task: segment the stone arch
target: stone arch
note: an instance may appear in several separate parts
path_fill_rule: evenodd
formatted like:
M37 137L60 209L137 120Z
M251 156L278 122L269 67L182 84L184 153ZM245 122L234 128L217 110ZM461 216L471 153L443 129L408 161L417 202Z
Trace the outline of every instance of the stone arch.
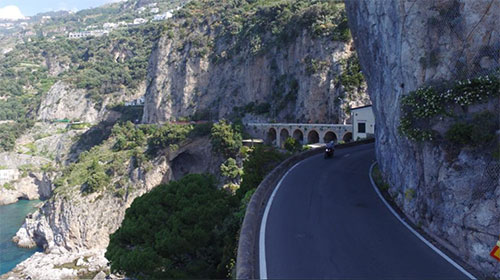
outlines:
M277 142L277 133L275 128L270 128L267 132L266 139L266 143L270 145L272 145L276 140Z
M343 139L342 137L343 141L347 143L352 141L353 140L353 136L351 132L346 132L343 137Z
M318 132L314 130L311 130L308 134L308 139L307 137L308 144L310 144L319 143L320 139Z
M299 143L303 144L304 139L304 135L303 133L300 129L296 129L293 133L293 138L295 138L298 142L299 140Z
M280 130L280 140L281 146L284 146L285 141L289 136L290 138L290 134L289 131L285 128L284 128Z
M195 173L199 169L201 168L200 163L201 161L193 154L186 151L180 154L172 161L171 166L172 173L173 179L177 180L180 179L186 175L191 173Z
M331 131L327 131L324 136L323 138L323 142L325 143L329 143L331 141L337 142L337 135L335 133Z

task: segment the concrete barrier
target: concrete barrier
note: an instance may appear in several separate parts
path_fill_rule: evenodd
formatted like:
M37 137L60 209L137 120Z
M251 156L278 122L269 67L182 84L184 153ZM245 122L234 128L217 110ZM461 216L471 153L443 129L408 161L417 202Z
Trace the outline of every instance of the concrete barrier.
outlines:
M261 221L265 207L270 196L279 181L288 170L297 163L307 158L324 152L323 148L317 148L315 149L306 151L296 155L292 156L284 161L269 173L259 185L256 191L253 195L247 207L243 223L241 228L237 254L236 271L236 279L259 279L258 264L259 266L258 255L259 234ZM368 140L359 141L345 144L337 145L335 149L340 149L368 143L373 143L375 139L366 139Z

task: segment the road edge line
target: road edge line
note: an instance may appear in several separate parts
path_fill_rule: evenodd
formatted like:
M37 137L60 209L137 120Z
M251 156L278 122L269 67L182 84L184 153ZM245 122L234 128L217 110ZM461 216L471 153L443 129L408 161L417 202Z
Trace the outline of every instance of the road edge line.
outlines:
M267 274L267 267L265 249L265 234L267 222L268 215L273 202L273 200L282 183L284 179L293 169L303 162L301 161L291 167L282 177L273 191L267 203L261 222L259 237L259 269L260 279L268 279Z
M452 259L438 248L426 239L406 222L404 221L390 205L382 195L374 181L372 176L372 172L374 167L377 163L376 161L370 166L369 175L370 181L375 191L379 197L385 205L396 218L418 238L439 255L456 268L471 280L477 280L477 278L475 277Z

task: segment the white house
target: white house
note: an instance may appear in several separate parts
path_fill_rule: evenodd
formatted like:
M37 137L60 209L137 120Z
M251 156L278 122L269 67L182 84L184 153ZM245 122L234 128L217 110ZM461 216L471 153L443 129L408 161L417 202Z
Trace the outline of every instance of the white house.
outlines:
M172 12L169 11L158 15L156 15L154 16L153 21L162 21L170 18L173 17L173 16Z
M143 24L147 22L147 20L143 18L137 18L135 19L134 19L133 23L134 25L138 25Z
M84 37L94 36L98 37L109 34L109 31L105 30L91 30L93 31L74 32L70 32L68 36L71 39L86 38Z
M103 29L107 30L111 30L116 28L118 27L118 23L113 23L107 22L103 24Z
M372 108L372 105L366 105L368 106L363 106L355 108L350 108L351 114L353 135L353 140L363 139L373 135L375 130L375 119Z
M150 12L155 14L158 13L159 13L159 8L152 8L150 11Z

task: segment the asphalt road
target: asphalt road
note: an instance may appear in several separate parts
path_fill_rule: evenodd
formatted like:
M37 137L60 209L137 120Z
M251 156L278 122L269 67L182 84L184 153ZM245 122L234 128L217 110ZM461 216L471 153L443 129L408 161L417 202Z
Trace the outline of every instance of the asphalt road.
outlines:
M322 154L310 158L302 162L286 175L271 204L265 230L265 251L268 278L295 279L327 278L358 279L467 279L465 275L445 260L421 241L393 216L374 191L368 175L370 166L375 160L373 143L336 151L335 158L324 160Z

